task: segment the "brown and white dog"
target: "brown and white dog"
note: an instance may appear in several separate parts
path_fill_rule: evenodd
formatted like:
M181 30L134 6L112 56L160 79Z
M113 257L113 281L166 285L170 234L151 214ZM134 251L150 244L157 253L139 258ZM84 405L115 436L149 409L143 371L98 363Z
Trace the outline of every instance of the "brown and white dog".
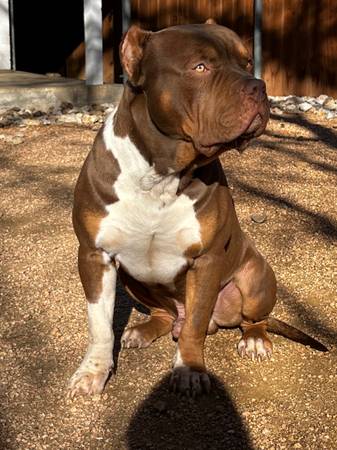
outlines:
M101 393L111 369L114 338L112 328L117 272L129 293L152 311L150 321L125 330L122 340L124 347L147 347L156 339L170 332L178 340L171 381L174 390L192 395L209 390L210 384L204 363L203 348L206 334L216 332L218 328L240 326L243 332L238 348L239 355L261 360L271 355L272 345L266 330L280 333L324 351L324 346L298 330L269 317L276 300L276 283L273 271L239 226L232 199L218 157L224 151L233 148L242 149L250 140L264 132L269 116L269 109L264 82L251 76L251 58L244 44L233 31L209 21L201 25L176 26L154 33L132 26L121 43L121 59L128 78L121 101L116 111L107 118L85 162L76 185L73 218L74 228L79 241L79 272L88 303L89 331L89 347L81 365L70 380L70 395Z

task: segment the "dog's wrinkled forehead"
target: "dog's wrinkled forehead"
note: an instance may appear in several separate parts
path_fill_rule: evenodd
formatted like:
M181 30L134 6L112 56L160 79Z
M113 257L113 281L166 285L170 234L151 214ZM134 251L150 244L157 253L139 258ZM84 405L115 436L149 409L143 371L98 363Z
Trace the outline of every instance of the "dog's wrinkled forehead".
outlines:
M202 25L191 25L171 27L152 34L148 42L144 56L144 60L151 65L151 61L159 66L169 60L170 64L188 64L191 62L197 62L208 61L214 64L223 62L250 58L249 52L239 37L232 31L223 26L204 24Z
M208 62L216 67L227 62L237 63L244 69L251 59L248 50L236 33L225 27L208 23L200 25L183 25L167 28L155 33L143 30L136 26L132 26L122 41L120 49L122 64L131 81L136 82L144 81L141 76L154 75L154 71L167 67L172 71L184 70L192 63Z

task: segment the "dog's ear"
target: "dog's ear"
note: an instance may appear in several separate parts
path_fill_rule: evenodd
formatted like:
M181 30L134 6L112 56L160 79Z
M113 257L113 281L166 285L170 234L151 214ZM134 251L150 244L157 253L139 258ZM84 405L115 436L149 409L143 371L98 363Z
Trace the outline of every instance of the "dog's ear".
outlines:
M218 23L212 18L208 18L205 22L205 24L210 24L214 25Z
M146 31L135 25L133 25L124 36L124 37L120 45L120 58L124 69L130 81L137 84L139 78L140 72L140 63L142 59L146 43L152 33L150 31Z

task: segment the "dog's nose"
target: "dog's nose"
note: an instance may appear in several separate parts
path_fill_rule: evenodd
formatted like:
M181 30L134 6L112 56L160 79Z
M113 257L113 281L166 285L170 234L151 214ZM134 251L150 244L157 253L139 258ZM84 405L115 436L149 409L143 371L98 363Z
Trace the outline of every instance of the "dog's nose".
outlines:
M246 81L244 88L243 86L243 91L245 95L256 101L260 101L263 100L266 95L266 86L264 81L259 79L250 79Z

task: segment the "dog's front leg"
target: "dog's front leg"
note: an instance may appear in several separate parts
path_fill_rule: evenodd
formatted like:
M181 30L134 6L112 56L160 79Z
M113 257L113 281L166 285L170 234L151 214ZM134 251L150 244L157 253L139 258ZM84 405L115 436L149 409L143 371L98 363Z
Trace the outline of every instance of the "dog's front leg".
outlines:
M85 356L81 364L70 380L69 385L69 394L71 398L78 394L88 395L101 393L113 365L112 352L113 352L114 336L112 328L112 324L115 300L116 282L116 269L114 263L110 261L108 255L99 250L93 250L80 245L79 252L79 272L88 303L89 339L89 345Z
M223 262L222 257L207 254L202 256L197 259L191 269L187 272L186 279L185 321L180 334L171 377L171 387L173 391L182 393L193 397L200 394L204 391L209 392L210 388L210 381L206 371L203 352L204 343L211 315L219 292L221 277L221 271L219 268Z

